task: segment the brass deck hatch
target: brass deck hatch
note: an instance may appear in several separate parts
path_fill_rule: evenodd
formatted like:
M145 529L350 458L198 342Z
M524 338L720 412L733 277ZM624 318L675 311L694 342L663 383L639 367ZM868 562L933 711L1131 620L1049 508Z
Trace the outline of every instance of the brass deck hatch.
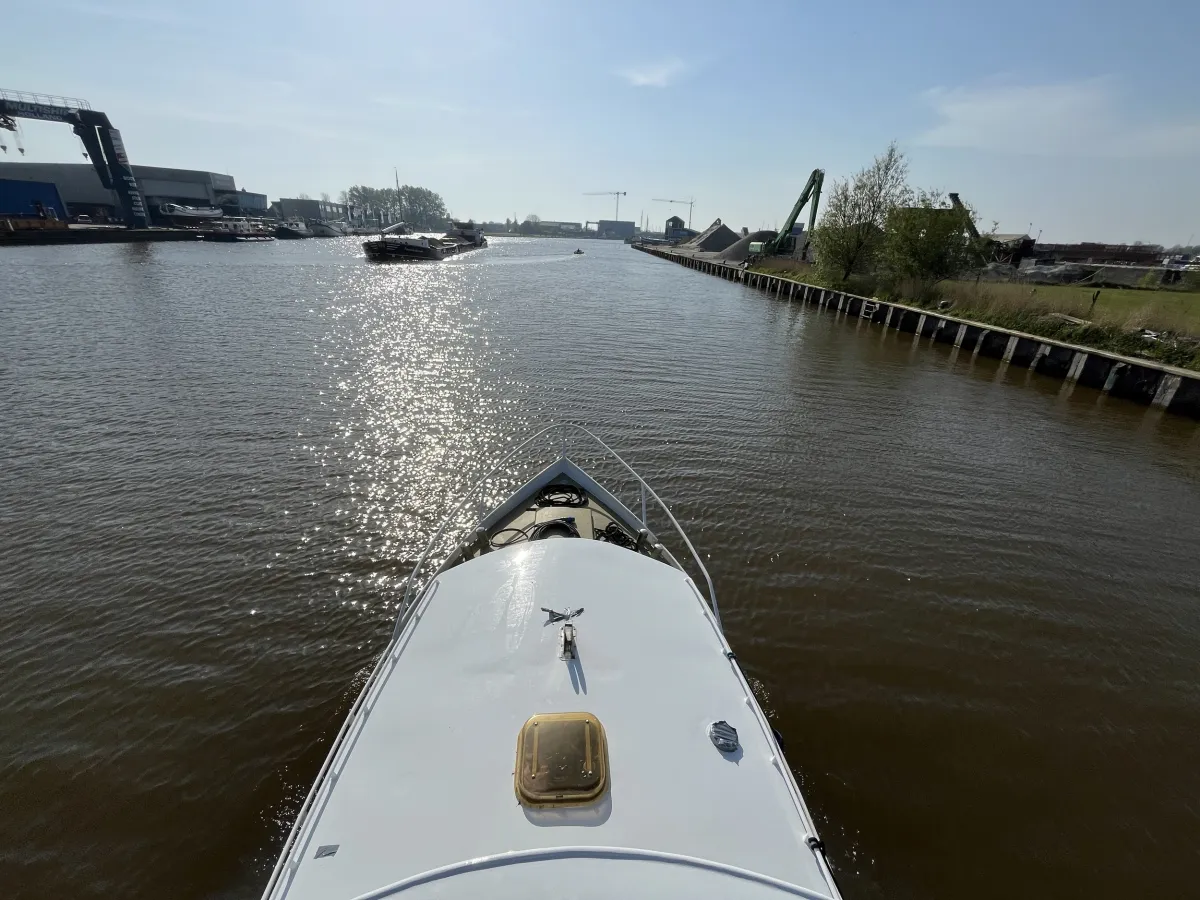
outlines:
M534 808L577 806L588 804L602 796L608 788L608 757L606 737L602 725L594 715L584 712L536 714L524 724L518 737L514 783L517 796L523 806Z

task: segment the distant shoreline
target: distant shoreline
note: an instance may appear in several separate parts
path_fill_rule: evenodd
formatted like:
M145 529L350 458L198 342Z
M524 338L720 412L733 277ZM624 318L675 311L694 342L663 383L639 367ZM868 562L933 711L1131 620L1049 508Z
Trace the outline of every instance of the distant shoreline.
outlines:
M579 234L575 235L561 234L529 234L529 235L513 232L483 232L489 239L493 237L532 237L561 239L594 240L622 241L622 238L603 238L593 234Z

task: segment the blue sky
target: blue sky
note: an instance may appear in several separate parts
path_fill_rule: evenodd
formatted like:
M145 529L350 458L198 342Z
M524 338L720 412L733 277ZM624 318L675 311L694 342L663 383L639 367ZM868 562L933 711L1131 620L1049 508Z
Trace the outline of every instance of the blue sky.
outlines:
M2 88L84 97L120 127L133 163L229 171L240 186L275 197L338 192L354 183L387 186L394 177L439 191L455 215L495 220L535 213L545 219L591 220L613 216L612 198L583 196L587 191L623 190L621 217L663 220L673 209L652 198L696 198L694 224L774 225L783 218L815 166L838 178L864 166L894 138L909 155L913 185L957 191L1003 231L1042 231L1042 240L1200 241L1200 3L1053 2L990 4L913 2L526 3L510 0L448 4L385 2L126 3L113 0L5 0ZM28 160L81 161L74 138L66 127L26 122L23 126Z

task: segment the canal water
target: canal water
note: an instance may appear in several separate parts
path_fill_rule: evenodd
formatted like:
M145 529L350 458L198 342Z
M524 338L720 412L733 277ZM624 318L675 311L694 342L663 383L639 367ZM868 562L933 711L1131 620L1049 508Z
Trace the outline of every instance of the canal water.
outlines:
M368 266L355 241L0 249L0 880L5 898L254 898L262 888L284 835L345 713L387 639L405 573L449 503L513 438L557 417L584 422L626 455L672 505L712 570L729 639L787 747L847 898L1193 897L1200 863L1200 427L1178 419L869 325L772 298L614 245L546 240L497 239L489 250L436 266ZM450 827L430 811L413 810L413 828Z

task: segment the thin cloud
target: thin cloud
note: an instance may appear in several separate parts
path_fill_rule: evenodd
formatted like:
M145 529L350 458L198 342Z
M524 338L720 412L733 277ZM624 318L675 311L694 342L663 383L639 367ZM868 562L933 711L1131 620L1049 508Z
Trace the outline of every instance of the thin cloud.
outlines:
M252 111L242 112L226 109L216 111L178 106L162 106L157 108L143 107L142 112L152 116L215 125L227 125L246 129L273 132L281 131L304 137L362 144L367 142L365 138L354 134L347 134L321 125L311 124L301 114L291 117L266 117Z
M80 0L74 0L63 4L59 7L72 12L133 23L176 26L187 26L196 24L196 19L178 14L175 10L156 6L133 6L126 3L114 5Z
M418 97L403 97L388 95L380 95L369 98L373 104L391 108L438 112L458 115L466 115L470 110L466 107L460 105Z
M627 67L617 72L619 76L625 79L631 86L665 88L675 81L686 69L686 65L679 58L672 58L661 62L645 65Z
M917 137L916 143L927 146L970 149L1028 155L1138 158L1192 155L1200 151L1200 118L1189 116L1156 120L1141 119L1123 100L1117 84L1112 78L1097 78L1080 81L1037 85L993 85L931 89L922 96L939 119L934 126Z

